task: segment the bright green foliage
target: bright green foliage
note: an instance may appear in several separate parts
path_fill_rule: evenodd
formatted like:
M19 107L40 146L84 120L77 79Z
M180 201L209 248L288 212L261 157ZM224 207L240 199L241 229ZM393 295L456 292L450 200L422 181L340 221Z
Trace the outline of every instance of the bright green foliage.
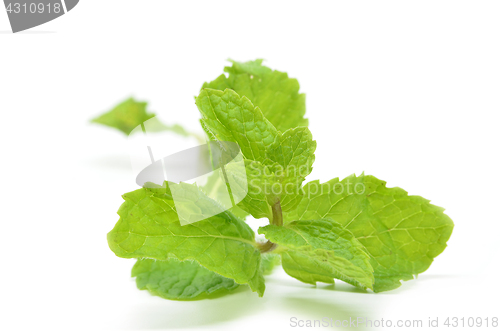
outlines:
M149 259L139 259L134 266L132 270L132 277L136 277L136 283L138 288L142 290L148 290L151 294L159 296L166 299L179 300L189 300L206 298L232 290L239 286L234 280L224 277L201 266L197 263L193 261L182 261L172 258L165 261Z
M311 172L316 145L308 128L304 127L290 129L281 134L263 115L261 110L253 105L246 97L241 97L235 92L228 89L224 91L209 89L203 89L196 99L196 103L203 117L201 122L206 132L213 140L230 141L238 143L246 162L249 187L248 195L239 206L257 218L266 217L272 219L271 206L279 201L283 210L291 210L301 199L300 186L307 175Z
M164 188L142 188L123 195L124 201L118 212L120 219L108 236L108 242L111 249L117 256L127 258L149 258L163 260L174 257L180 260L194 260L204 267L225 277L233 279L240 284L249 284L252 290L262 295L264 291L264 282L260 268L261 255L255 244L254 233L246 224L227 211L198 222L181 226L176 210L176 206L171 198L169 190ZM200 194L196 197L198 206L202 207L210 203L207 198Z
M127 135L131 133L133 129L156 116L155 114L147 111L147 103L137 101L132 98L129 98L119 104L109 111L91 120L92 123L97 123L118 129ZM191 135L181 125L176 124L169 126L162 123L157 119L154 121L149 122L148 131L156 132L159 131L171 131L180 135L185 136Z
M295 210L285 214L285 221L304 220L320 218L331 218L353 233L370 254L375 277L374 291L378 292L394 289L401 285L400 280L411 280L414 275L424 272L431 264L434 258L444 250L453 228L453 223L449 217L443 213L444 209L430 204L428 200L418 196L408 196L407 192L399 188L387 188L384 182L372 176L349 176L341 181L337 178L323 184L315 180L304 186L304 197Z
M221 90L232 89L240 95L245 96L261 109L264 115L278 130L283 132L288 129L303 126L308 126L308 120L304 118L305 112L305 94L299 94L299 84L297 80L288 77L287 73L276 71L262 65L262 59L242 63L240 62L232 61L232 67L227 67L223 70L228 73L228 78L223 74L213 81L209 83L204 83L203 88L208 88Z
M254 106L250 100L245 97L241 97L235 92L231 90L222 91L209 89L203 89L196 99L196 104L203 117L201 122L205 130L209 136L221 141L232 141L238 143L244 156L249 159L261 162L265 164L274 162L268 152L277 147L279 143L279 134L277 129L265 118L260 110Z
M370 264L368 255L365 249L353 235L339 224L327 219L325 220L296 221L288 223L284 226L268 225L259 229L259 233L265 234L266 238L282 247L282 264L285 271L290 275L304 282L314 284L318 281L332 283L337 278L356 286L364 288L372 288L373 280L373 270Z
M410 196L401 188L387 188L384 182L372 176L350 176L341 181L337 178L322 184L315 180L302 186L306 176L311 173L316 145L304 119L305 96L299 93L298 81L262 65L262 60L241 63L233 61L233 66L224 68L229 76L222 75L204 86L196 99L196 104L202 116L200 122L210 140L235 142L239 147L237 157L244 162L220 162L226 166L217 169L214 162L216 151L210 154L214 172L203 185L166 183L162 186L147 183L145 187L123 195L124 201L118 212L120 219L108 236L109 247L118 257L138 259L132 273L139 288L168 299L185 300L207 298L229 293L240 284L248 284L251 290L262 296L265 288L263 275L269 275L280 263L287 274L305 283L314 284L318 282L331 283L337 278L358 287L379 292L398 288L402 282L426 270L446 246L454 225L443 209L418 196ZM130 99L93 121L118 128L126 133L154 115L146 112L146 104ZM271 223L258 229L269 241L257 244L254 231L242 220L249 214L256 218L268 218ZM166 127L159 123L152 127L162 131ZM235 144L217 143L224 147Z

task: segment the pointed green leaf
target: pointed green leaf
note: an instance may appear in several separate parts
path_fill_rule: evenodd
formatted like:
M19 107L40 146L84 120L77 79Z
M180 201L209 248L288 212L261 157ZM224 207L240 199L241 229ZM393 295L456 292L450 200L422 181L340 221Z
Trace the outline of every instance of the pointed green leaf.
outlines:
M369 257L365 249L353 235L339 224L330 220L302 220L288 223L284 226L268 225L259 229L259 233L264 234L268 240L279 245L282 252L282 264L285 271L290 275L304 282L314 284L318 281L332 283L334 278L340 279L353 285L364 288L372 288L373 280L373 270L370 264Z
M220 141L230 141L237 142L246 161L248 181L248 198L242 202L242 208L251 213L255 218L270 217L270 207L279 200L284 211L291 210L300 202L301 197L300 186L304 179L312 170L316 145L309 130L304 127L290 129L283 133L279 132L263 115L260 109L256 107L245 97L241 97L235 92L231 90L222 91L204 88L196 99L196 103L203 116L201 123L209 136ZM255 200L259 201L259 205L254 205ZM264 183L270 184L264 188ZM252 181L258 185L251 185Z
M444 250L453 228L453 223L449 217L443 213L444 209L430 204L428 200L418 196L408 196L407 192L399 188L387 188L386 183L372 176L362 176L357 177L353 175L341 181L337 178L322 184L317 181L309 182L304 188L304 197L295 210L284 214L285 221L304 220L318 218L331 218L353 233L356 238L364 245L370 255L375 277L374 291L378 292L394 289L401 285L400 280L408 280L428 269L434 258Z
M180 261L174 258L171 258L165 261L149 259L139 259L135 264L132 270L132 277L136 277L136 283L138 288L142 290L148 290L151 294L159 296L166 299L177 300L188 300L208 298L215 295L219 295L237 288L238 284L232 279L226 278L203 267L194 261Z
M172 193L168 188L142 188L123 195L124 201L118 212L120 219L108 236L108 242L111 249L117 256L127 258L148 258L164 260L174 257L180 260L194 260L204 267L225 277L233 279L240 284L249 284L252 290L258 292L261 297L265 289L263 277L259 267L261 258L260 252L256 247L253 232L249 226L228 211L223 211L204 220L182 226L176 211L178 207L184 211L189 210L198 215L211 214L214 210L207 210L217 206L216 202L208 198L198 189L194 185L182 184L185 189L185 195L180 202L177 198L175 204L172 198Z
M244 97L240 97L237 93L231 90L222 91L209 89L203 89L196 99L196 103L203 117L201 121L204 125L205 130L212 136L221 141L232 141L238 143L245 158L265 163L272 162L267 151L277 147L279 144L279 135L276 129L263 115L260 109L254 107L250 100Z
M314 152L316 148L316 141L313 140L312 135L308 128L301 127L287 130L280 137L279 145L273 148L269 153L272 159L275 163L270 166L275 174L278 185L274 184L274 190L272 186L269 194L279 197L283 211L293 210L300 201L302 197L301 192L301 187L304 180L312 172L312 166L315 160Z
M286 73L272 70L268 67L262 66L262 59L242 63L234 61L232 67L226 67L225 71L229 73L229 76L222 75L210 83L204 83L203 88L219 89L223 91L227 88L236 91L239 95L244 96L251 100L254 105L259 107L263 111L264 115L278 130L283 132L291 128L308 125L308 120L304 118L305 112L305 94L299 93L299 82L295 79L289 78Z

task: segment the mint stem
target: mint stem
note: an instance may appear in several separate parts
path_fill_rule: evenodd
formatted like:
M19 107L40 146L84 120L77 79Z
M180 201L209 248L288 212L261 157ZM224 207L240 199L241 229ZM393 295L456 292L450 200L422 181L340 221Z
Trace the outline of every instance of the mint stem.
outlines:
M272 242L268 240L267 242L263 243L259 243L257 244L259 249L261 253L266 253L270 252L276 248L277 246L277 244L273 243Z
M271 224L277 225L278 226L282 226L283 224L283 218L282 211L279 198L276 202L272 207L272 210L273 218L271 222Z
M272 211L273 215L271 222L271 224L279 226L283 226L283 218L282 211L279 198L272 207ZM258 244L258 248L259 248L261 253L272 252L270 251L274 250L277 246L278 245L268 240L267 242Z

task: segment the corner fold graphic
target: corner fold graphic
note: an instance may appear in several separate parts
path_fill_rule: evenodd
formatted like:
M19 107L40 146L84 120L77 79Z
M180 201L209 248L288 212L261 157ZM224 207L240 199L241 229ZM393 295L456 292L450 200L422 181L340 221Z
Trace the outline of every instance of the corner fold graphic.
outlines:
M72 9L78 4L79 0L62 0L65 2L66 6L66 9L68 13L71 9Z
M53 20L65 14L65 10L69 11L75 7L78 4L79 0L34 0L30 1L22 0L4 0L4 3L11 27L13 33L15 33L26 30Z

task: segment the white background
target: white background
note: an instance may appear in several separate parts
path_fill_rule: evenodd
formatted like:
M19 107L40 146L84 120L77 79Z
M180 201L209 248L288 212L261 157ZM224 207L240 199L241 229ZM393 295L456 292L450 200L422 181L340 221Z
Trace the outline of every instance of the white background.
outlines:
M439 318L441 325L446 317L499 317L499 189L500 31L500 1L415 1L271 2L93 1L85 0L61 18L19 34L11 34L6 12L0 9L1 195L0 251L2 255L0 328L4 330L151 329L284 330L290 327L290 318L307 319L363 317L390 320ZM117 258L107 247L106 234L116 222L122 194L136 188L130 169L124 134L87 122L130 95L147 101L166 123L178 123L200 132L197 121L199 115L192 99L203 83L220 75L228 57L241 61L264 58L267 65L299 79L301 91L307 93L307 117L318 145L313 173L307 178L326 180L364 171L445 208L456 225L447 249L424 274L393 291L379 294L363 293L343 283L313 287L290 278L281 270L268 278L263 299L247 290L214 300L191 302L167 301L136 289L129 272L134 261ZM164 142L174 151L197 142L173 138ZM264 222L248 221L255 227Z

